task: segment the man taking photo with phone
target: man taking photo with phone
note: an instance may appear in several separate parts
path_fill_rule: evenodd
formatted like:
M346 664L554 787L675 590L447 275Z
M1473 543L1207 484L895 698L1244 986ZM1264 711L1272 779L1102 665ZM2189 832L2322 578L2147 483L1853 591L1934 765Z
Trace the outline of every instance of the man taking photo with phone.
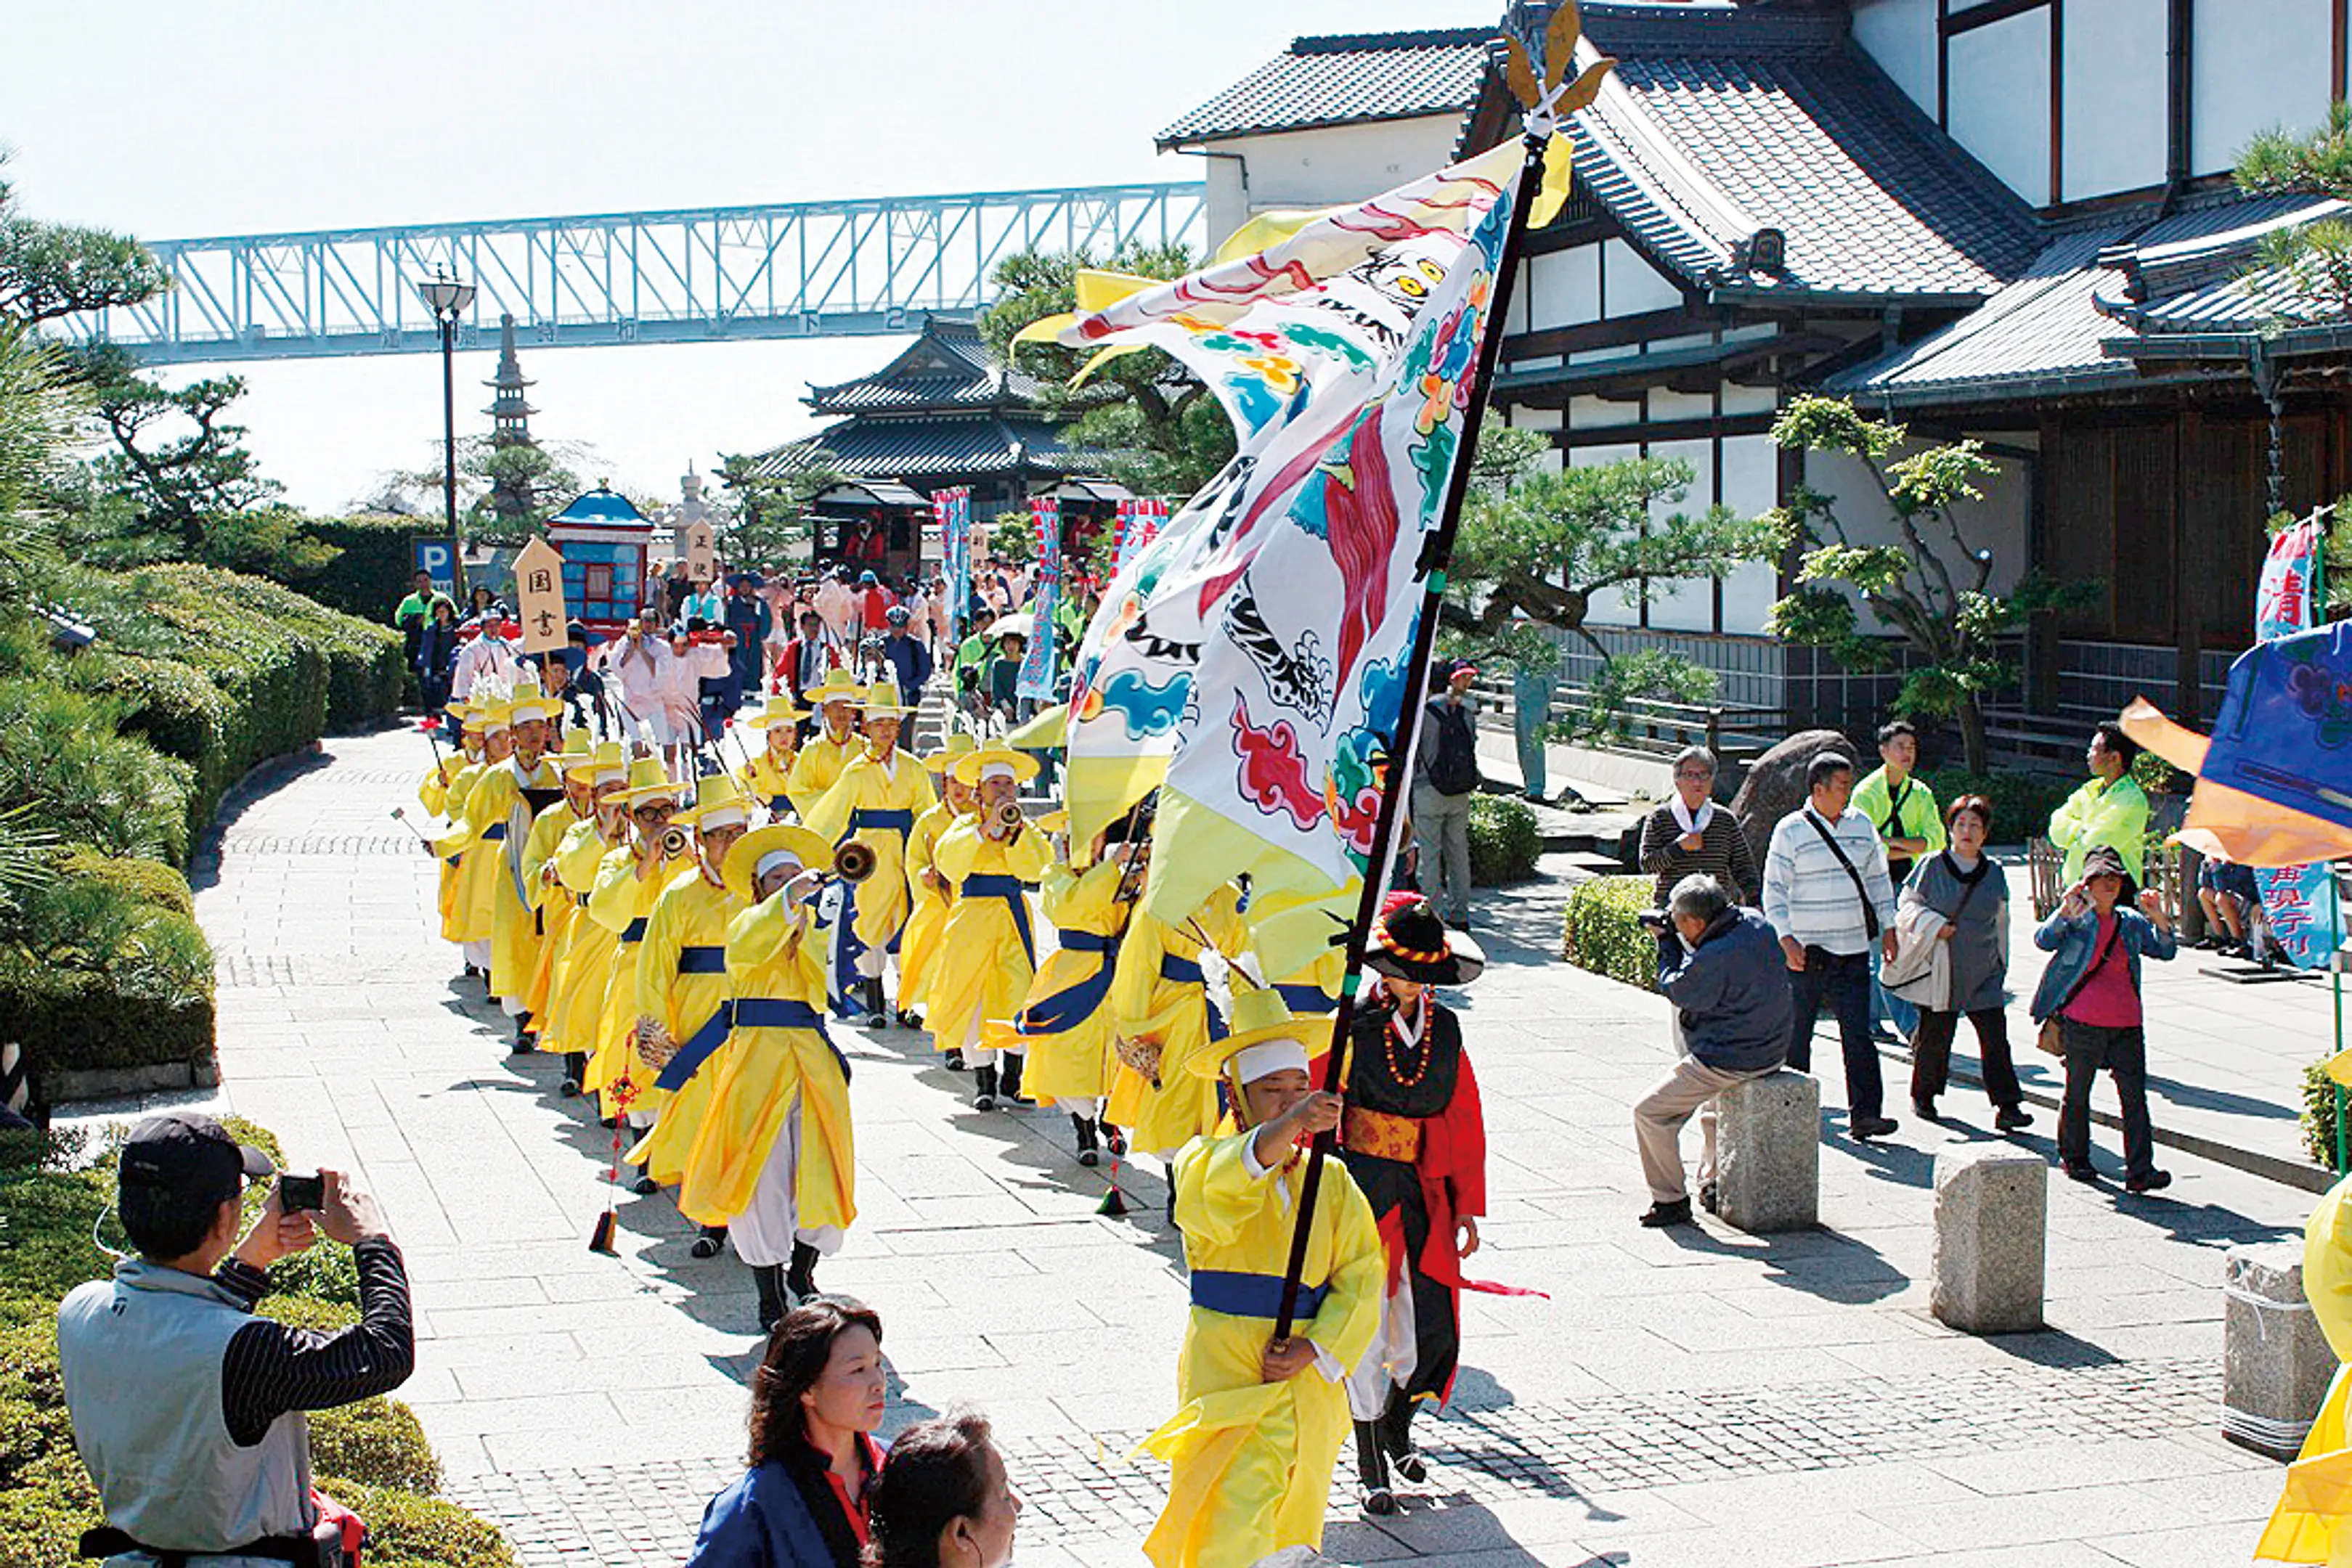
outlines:
M79 1285L59 1306L58 1358L77 1447L98 1490L109 1523L83 1539L83 1556L144 1553L151 1558L342 1563L356 1543L357 1521L312 1491L306 1411L340 1406L398 1388L414 1368L414 1334L405 1268L375 1202L332 1170L276 1185L252 1227L238 1239L244 1182L274 1176L270 1161L203 1114L174 1111L140 1122L121 1151L117 1210L135 1253L118 1261L112 1278ZM318 1232L354 1249L362 1321L331 1335L254 1316L275 1261L313 1245ZM288 1207L315 1197L316 1213Z

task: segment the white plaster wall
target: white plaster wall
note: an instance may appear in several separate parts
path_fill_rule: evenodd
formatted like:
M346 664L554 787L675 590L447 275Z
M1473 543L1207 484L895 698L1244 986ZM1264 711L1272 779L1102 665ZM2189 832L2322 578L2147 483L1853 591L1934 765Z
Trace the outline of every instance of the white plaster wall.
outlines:
M1852 25L1854 39L1931 120L1937 115L1937 9L1934 0L1854 0Z
M1195 158L1205 172L1207 233L1212 236L1212 248L1240 227L1249 215L1241 166L1230 159L1219 157Z
M2162 183L2165 177L2168 137L2167 81L2168 6L2145 0L2067 0L2063 34L2063 100L2062 116L2063 200L2073 202Z
M1312 208L1360 201L1448 165L1462 122L1458 112L1402 120L1224 139L1207 144L1215 152L1236 154L1246 162L1246 211L1222 225L1213 205L1211 229L1220 244L1247 216L1271 209ZM1212 167L1235 168L1229 158L1207 159Z
M1653 581L1650 623L1654 629L1707 632L1715 630L1713 582L1701 579L1674 582ZM1713 444L1707 440L1653 443L1649 453L1654 458L1680 460L1690 465L1695 477L1683 502L1672 504L1653 503L1653 521L1662 522L1675 513L1702 515L1710 504L1715 482ZM1710 408L1712 400L1698 400Z
M1721 444L1720 472L1723 504L1743 517L1759 516L1778 504L1778 449L1766 434L1725 437ZM1723 632L1761 634L1766 629L1766 617L1778 597L1778 563L1767 560L1741 565L1725 579L1723 588ZM1729 413L1730 393L1737 389L1726 387L1726 404Z
M1617 426L1638 423L1641 417L1639 405L1633 402L1587 397L1570 398L1569 409L1570 428L1580 430Z
M1522 287L1535 330L1590 323L1600 319L1599 246L1589 245L1533 256L1526 265Z
M1592 625L1637 626L1640 621L1638 599L1635 589L1630 588L1594 595L1588 608L1587 621ZM1577 466L1593 466L1640 455L1640 447L1633 444L1589 446L1572 450L1568 455L1570 463Z
M2027 567L2027 517L2032 491L2031 464L2016 458L1995 456L2001 472L1979 482L1985 499L1967 506L1958 515L1962 538L1970 549L1990 549L1994 554L1994 569L1989 586L1996 593L2014 587ZM1874 480L1860 461L1841 455L1814 453L1805 458L1805 483L1833 499L1850 538L1857 545L1906 543ZM1959 556L1948 536L1929 532L1926 540L1959 579ZM1918 448L1914 443L1896 454L1896 460ZM1864 626L1874 626L1876 619L1864 610Z
M1778 404L1778 390L1769 386L1746 386L1726 382L1722 390L1724 413L1727 416L1773 412Z
M2299 131L2316 129L2328 103L2332 22L2329 0L2196 0L2192 28L2190 157L2193 172L2200 174L2229 171L2245 142L2256 132L2282 125Z
M1948 129L1951 135L2028 203L2040 206L2049 201L2048 91L2051 66L2048 15L2037 9L1953 37L1948 43ZM2157 0L2137 0L2153 8Z
M1609 318L1679 307L1684 301L1679 284L1653 267L1647 260L1624 241L1606 240L1601 302Z

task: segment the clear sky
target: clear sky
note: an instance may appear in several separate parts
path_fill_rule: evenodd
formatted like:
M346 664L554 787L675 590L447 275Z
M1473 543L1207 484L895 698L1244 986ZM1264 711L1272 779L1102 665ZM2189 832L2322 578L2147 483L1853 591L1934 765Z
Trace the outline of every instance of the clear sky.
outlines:
M1192 0L1192 4L909 0L406 0L395 7L241 0L215 5L13 0L0 67L0 141L25 210L151 238L1196 177L1197 159L1154 153L1152 132L1270 57L1295 34L1491 23L1500 0ZM804 384L845 380L881 363L904 340L853 339L808 343L525 351L540 434L591 442L614 482L667 496L686 466L805 434ZM265 467L304 507L336 510L367 493L383 472L438 461L439 366L429 355L241 366L252 390L241 409ZM460 430L486 402L494 351L460 358Z

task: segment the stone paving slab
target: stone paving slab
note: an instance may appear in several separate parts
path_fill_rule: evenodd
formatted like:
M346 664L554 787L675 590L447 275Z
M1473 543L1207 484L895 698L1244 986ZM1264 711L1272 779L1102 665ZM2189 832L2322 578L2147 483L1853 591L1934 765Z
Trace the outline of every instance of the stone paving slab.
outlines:
M1824 1116L1821 1231L1759 1239L1715 1227L1643 1232L1629 1108L1668 1063L1663 1003L1556 962L1561 886L1541 883L1482 897L1477 931L1494 963L1460 1002L1495 1133L1483 1274L1549 1291L1549 1299L1472 1298L1455 1406L1427 1430L1436 1466L1401 1519L1372 1524L1337 1485L1328 1551L1336 1561L1478 1563L2088 1563L2243 1561L2281 1472L2217 1439L2221 1260L2229 1244L2293 1234L2305 1195L2188 1157L2162 1198L2053 1184L2048 1332L1986 1341L1952 1333L1926 1312L1932 1161L1938 1147L1990 1137L1983 1126L1908 1127L1888 1146L1855 1146ZM323 761L242 806L199 893L199 916L223 954L223 1089L210 1098L275 1127L298 1165L348 1163L384 1197L415 1274L422 1339L414 1399L457 1495L501 1521L529 1564L677 1563L706 1500L737 1471L755 1341L748 1276L731 1259L696 1262L670 1199L614 1193L601 1176L610 1137L553 1091L554 1063L504 1055L505 1029L432 933L430 862L370 847L425 755L405 732L333 741ZM1047 1111L978 1114L919 1036L839 1030L856 1059L862 1218L822 1282L868 1300L886 1319L893 1427L967 1398L991 1412L1024 1497L1024 1563L1128 1563L1161 1497L1161 1472L1122 1457L1171 1408L1184 1289L1155 1168L1124 1166L1129 1218L1094 1216L1108 1174L1075 1166L1066 1119ZM620 1217L619 1258L589 1254L587 1229L610 1201ZM2020 1145L2050 1155L2048 1119Z

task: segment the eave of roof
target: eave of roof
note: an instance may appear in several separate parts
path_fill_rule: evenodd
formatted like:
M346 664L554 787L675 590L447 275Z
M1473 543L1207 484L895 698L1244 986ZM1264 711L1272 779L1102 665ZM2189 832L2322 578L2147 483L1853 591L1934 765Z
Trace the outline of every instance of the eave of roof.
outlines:
M1493 34L1490 27L1297 37L1284 52L1162 130L1154 140L1160 152L1236 136L1459 114L1474 97Z

